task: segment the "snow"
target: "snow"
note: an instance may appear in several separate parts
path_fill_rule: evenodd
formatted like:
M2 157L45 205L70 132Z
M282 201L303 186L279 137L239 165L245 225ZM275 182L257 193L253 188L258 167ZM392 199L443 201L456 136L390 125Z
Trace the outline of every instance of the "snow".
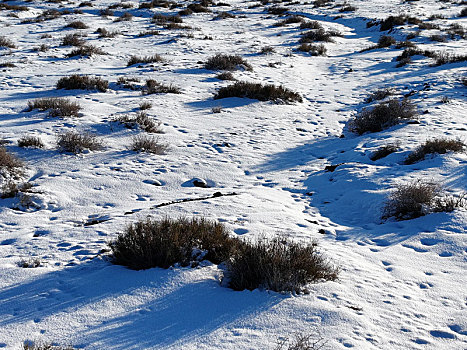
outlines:
M174 14L180 9L142 9L114 10L117 17L127 10L135 15L133 21L117 22L99 16L98 11L114 2L95 0L92 7L79 7L84 14L72 14L48 21L26 24L21 22L57 5L43 1L25 2L29 12L0 11L0 34L16 42L17 49L0 49L0 63L13 62L17 67L0 69L0 138L10 142L5 146L28 164L24 180L33 184L33 208L21 207L20 198L0 199L0 348L19 349L24 341L51 342L86 349L273 349L280 340L302 333L324 338L328 349L467 349L466 238L467 213L464 207L449 213L436 213L408 221L380 220L386 196L395 185L420 178L442 183L454 193L466 192L466 153L439 155L412 165L402 165L407 154L425 140L443 136L466 140L466 89L458 80L467 73L465 62L433 67L429 58L417 56L412 64L396 69L395 57L403 51L390 48L359 52L376 43L381 34L378 26L366 28L366 20L404 13L424 19L435 13L447 17L433 21L443 28L454 22L466 27L467 19L456 17L462 6L432 0L408 2L354 0L357 12L339 13L339 7L314 8L311 4L290 4L290 13L301 14L345 35L326 45L327 57L313 57L295 51L301 32L296 23L281 27L273 26L280 18L264 12L264 6L248 8L256 2L228 1L232 6L210 7L215 13L199 13L182 18L194 31L159 29L161 35L138 37L139 32L158 27L149 21L153 12ZM311 285L306 295L280 294L261 290L236 292L222 286L222 267L209 264L198 268L151 269L138 272L110 264L106 245L128 224L149 215L153 217L205 216L225 223L232 233L248 239L283 234L297 240L318 240L321 251L342 267L339 281ZM231 83L214 78L218 72L204 70L202 63L216 53L241 54L254 68L232 72L238 80L282 85L303 95L304 102L289 105L236 98L212 100L217 89ZM393 86L399 98L410 91L420 113L419 124L402 124L377 133L358 136L345 129L347 121L366 105L363 101L373 90ZM111 121L117 116L134 115L143 100L154 104L146 113L160 122L164 133L159 138L170 146L165 156L128 151L131 136L141 133ZM105 140L105 150L76 155L59 153L55 147L56 133L71 130L93 131ZM91 28L77 31L87 33L86 41L109 53L88 58L64 58L73 48L60 46L62 36L76 31L62 28L74 19L83 21ZM42 97L69 97L83 106L80 118L49 118L46 112L26 111L27 101ZM110 80L108 92L54 89L59 78L73 74L88 74ZM137 77L179 86L183 93L146 95L117 86L119 77ZM465 54L465 40L429 41L425 30L413 41L421 47ZM166 63L125 66L131 55L148 56L156 53L167 59ZM401 150L376 162L368 158L379 146L399 141ZM18 148L17 141L22 135L39 135L46 145L44 149ZM417 29L415 25L405 25L390 32L398 41ZM114 38L98 38L95 30L100 27L122 32ZM20 268L18 261L39 257L40 268ZM238 17L211 21L217 11L230 11ZM258 54L263 46L274 46L275 54ZM31 50L45 43L51 47L46 53ZM79 2L65 2L64 9L77 8ZM195 178L207 184L207 188L192 186ZM216 192L237 194L210 198ZM333 172L325 171L326 166L339 164ZM450 103L439 103L443 96L449 97ZM208 198L198 201L182 201L191 198ZM173 205L156 205L174 201Z

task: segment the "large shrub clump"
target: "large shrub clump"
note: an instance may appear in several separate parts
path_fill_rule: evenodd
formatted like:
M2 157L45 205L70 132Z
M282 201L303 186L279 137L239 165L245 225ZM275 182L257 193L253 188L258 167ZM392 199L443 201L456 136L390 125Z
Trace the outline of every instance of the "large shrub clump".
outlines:
M255 242L241 245L227 264L228 268L229 285L233 290L238 290L262 288L275 291L284 291L301 292L305 284L326 280L336 280L338 275L338 268L333 266L318 252L316 243L304 244L296 243L286 239L277 237L272 239L265 239Z
M306 284L326 280L336 280L338 273L338 268L334 267L318 252L316 243L306 244L295 243L287 239L277 238L255 242L244 241L231 236L223 224L203 218L186 219L188 218L154 220L149 218L129 225L110 245L115 263L137 270L155 267L167 268L175 265L188 266L196 266L200 261L207 260L217 264L225 263L227 282L232 289L238 290L262 288L277 291L288 291L299 292L303 290Z
M390 127L398 124L405 120L413 119L417 115L416 106L407 100L391 100L386 102L382 102L371 108L365 108L353 119L349 123L349 129L354 132L360 135L367 132L378 132Z
M303 100L299 94L288 89L282 86L276 86L271 84L263 85L259 83L239 82L235 82L234 84L220 88L214 98L215 99L220 99L234 97L256 99L262 101L270 101L290 103L293 102L302 102Z
M161 220L155 220L149 219L137 222L128 226L123 233L119 234L116 240L110 244L113 254L115 263L127 266L132 269L138 270L156 267L167 268L176 264L184 266L203 260L209 260L214 263L219 263L228 259L235 249L238 243L235 239L231 238L225 226L219 223L202 218L195 218L189 219L185 218L175 219L166 218Z

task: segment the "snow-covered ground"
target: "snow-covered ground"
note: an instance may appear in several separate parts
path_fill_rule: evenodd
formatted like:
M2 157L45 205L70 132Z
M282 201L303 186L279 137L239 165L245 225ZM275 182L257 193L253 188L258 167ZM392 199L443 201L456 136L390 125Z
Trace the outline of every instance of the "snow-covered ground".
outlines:
M287 4L289 13L302 15L344 35L326 44L327 56L313 57L295 50L302 31L297 23L279 27L273 25L284 17L268 14L265 6L253 1L227 0L229 6L209 6L213 13L196 13L182 18L193 30L168 30L151 23L153 13L173 14L185 7L140 9L134 0L132 9L115 8L115 16L101 18L99 11L115 2L96 0L89 6L78 7L79 1L62 1L61 5L42 1L5 1L1 3L27 5L28 11L0 10L0 34L15 42L16 48L0 48L0 63L12 62L16 67L0 69L0 139L8 141L6 148L24 160L27 168L24 180L31 183L38 209L20 207L20 197L0 199L0 348L19 349L24 341L50 342L88 349L273 349L279 340L298 334L314 334L326 341L326 349L467 349L466 208L405 221L381 221L381 210L391 188L416 178L442 183L454 193L466 191L467 154L438 155L410 166L402 163L409 152L428 139L444 136L467 141L467 89L459 80L467 72L465 62L433 67L431 59L415 55L413 63L397 69L395 59L404 49L385 48L359 52L379 41L379 26L366 27L367 21L403 13L425 20L433 14L446 17L429 21L445 28L453 22L467 27L467 19L458 16L463 6L443 1L354 0L355 12L339 12L341 5L315 8L312 4ZM232 233L246 238L282 234L298 240L317 240L323 252L342 268L339 281L311 285L309 295L282 294L258 290L237 292L220 285L222 271L216 266L135 271L111 264L105 253L111 240L128 224L149 215L156 217L203 216L224 222ZM253 71L233 71L236 79L284 86L303 95L304 103L280 104L237 98L213 100L216 90L231 83L215 79L217 72L204 69L202 64L216 53L242 55L253 67ZM419 124L404 124L379 132L358 136L346 130L347 121L365 106L364 99L373 91L387 87L394 88L399 98L408 93L420 112ZM128 151L131 138L142 131L127 129L111 120L124 115L135 115L144 100L154 105L147 113L160 122L164 133L158 137L170 146L165 156ZM103 137L105 150L76 155L57 152L56 133L71 130L88 131ZM46 112L26 111L28 101L42 97L69 97L83 107L81 118L49 118ZM120 77L150 78L182 88L182 94L143 95L115 84ZM73 74L96 75L111 82L108 92L54 89L59 78ZM109 53L88 58L65 58L71 47L60 46L63 36L76 32L87 33L86 41ZM425 49L465 54L465 38L438 42L427 39L440 30L424 30L412 41ZM51 8L83 11L38 23L24 22ZM381 145L399 141L401 150L376 162L368 157ZM160 54L167 62L126 67L131 55L143 56ZM38 136L46 143L43 149L19 148L16 141L24 135ZM208 197L217 192L238 194L153 208L158 204L187 198ZM416 25L397 26L390 34L400 41L418 29ZM99 38L95 31L100 27L122 32L114 38ZM42 264L36 268L21 268L18 262L38 257ZM75 19L87 23L89 29L63 29ZM132 21L114 22L115 18L127 11L135 15ZM210 188L193 187L193 178L205 178ZM213 20L219 11L229 11L237 17ZM158 28L160 35L139 37L138 33ZM267 45L276 51L268 55L258 53ZM325 166L341 164L334 172L325 172ZM33 50L44 43L51 48L44 52ZM83 225L102 218L101 224Z

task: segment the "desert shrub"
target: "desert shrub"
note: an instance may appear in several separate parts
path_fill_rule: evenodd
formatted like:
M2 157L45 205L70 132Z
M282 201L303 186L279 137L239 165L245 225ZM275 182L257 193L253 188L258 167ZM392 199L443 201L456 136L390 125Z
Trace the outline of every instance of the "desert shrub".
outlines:
M127 12L124 13L116 19L115 18L115 22L129 21L133 20L133 16L134 17L131 13Z
M415 106L408 100L405 99L401 101L397 100L391 100L386 102L382 102L372 108L365 108L354 118L348 124L350 130L360 135L366 132L377 132L398 124L405 120L414 118L417 114Z
M186 16L190 15L194 13L194 11L188 8L181 10L177 13L181 16Z
M82 133L74 131L68 131L57 135L57 146L61 152L68 152L76 154L85 152L86 150L93 151L101 150L103 148L103 144L101 140L95 135L88 133Z
M183 19L178 15L172 16L160 14L155 14L152 18L152 22L159 25L164 25L170 22L173 23L183 23Z
M426 214L433 203L440 190L439 186L433 183L419 181L418 181L407 184L403 184L398 186L390 193L383 209L382 219L386 219L394 216L397 220L404 220L419 217Z
M320 29L308 31L308 32L303 33L299 41L301 43L309 43L318 41L329 42L333 42L332 36L340 36L341 34L337 32L335 32L327 31L322 28L320 28Z
M333 0L316 0L314 1L313 2L313 6L316 8L325 6L331 4Z
M107 8L99 10L99 15L103 17L112 16L114 15L114 13L111 9Z
M117 80L117 85L120 85L127 89L136 90L140 89L140 86L137 84L135 84L140 82L140 79L136 77L119 77Z
M365 100L366 103L370 103L377 100L382 100L385 98L394 94L394 90L390 88L385 88L378 90L371 93Z
M315 21L302 21L300 25L300 29L324 29L322 25L319 22Z
M63 37L62 41L62 45L65 46L83 46L85 43L86 42L79 33L75 33L71 34L68 34Z
M422 181L418 180L407 184L398 185L389 195L382 212L382 220L393 217L397 220L406 220L416 218L434 212L449 212L461 207L465 207L465 195L456 196L447 194L443 187L435 183Z
M22 259L18 262L18 266L24 268L36 268L41 266L41 260L38 258L29 258L27 259Z
M10 10L15 11L28 11L29 9L27 6L13 5L2 3L0 5L0 9Z
M143 102L139 105L139 109L142 110L147 110L152 108L152 103L151 103L147 101L144 102Z
M135 117L125 116L120 117L114 120L124 125L128 128L133 129L138 127L144 131L151 133L163 133L160 127L160 123L157 123L144 112L139 112Z
M339 12L351 12L356 11L357 8L356 7L349 4L344 4L339 10Z
M110 31L105 28L98 28L96 31L96 33L98 33L100 38L113 38L122 33L118 32L120 31Z
M146 84L143 88L142 92L145 94L167 93L180 94L182 90L178 87L172 84L167 85L160 83L155 80L151 79L147 80L146 79Z
M277 237L272 239L263 239L245 244L239 246L227 263L227 274L229 286L234 290L238 290L262 288L279 292L283 291L302 292L306 284L326 280L336 280L338 275L338 269L330 264L317 250L317 246L315 242L308 244L296 243L286 238Z
M75 350L73 347L69 346L65 346L53 345L49 343L37 343L25 342L23 345L22 350Z
M308 52L310 55L315 56L322 56L326 55L327 50L325 46L322 44L316 45L308 43L303 43L296 49L299 51L304 52Z
M0 48L16 48L16 45L9 39L4 36L0 36Z
M230 72L223 72L217 75L216 74L216 78L220 80L225 80L232 81L236 80L232 73ZM466 80L467 82L467 79Z
M235 15L228 12L223 12L225 11L218 13L217 16L214 17L214 20L226 19L231 18L236 18L236 16Z
M461 55L445 52L440 52L432 53L432 56L428 56L426 49L425 52L424 52L426 56L434 58L435 62L434 65L437 66L452 63L464 62L467 61L467 55L465 55L461 54Z
M304 19L302 16L298 15L294 15L290 16L285 19L275 23L275 24L273 25L278 27L288 25L286 24L300 23L304 21Z
M376 151L371 154L370 158L373 162L374 161L384 158L393 153L398 151L400 145L396 144L390 144L379 147Z
M146 269L155 267L168 268L177 264L182 266L195 265L201 261L208 260L214 263L220 263L228 259L238 244L236 239L230 237L228 232L223 224L203 218L186 218L174 219L166 218L159 220L148 219L129 225L123 232L119 234L116 240L109 244L112 251L114 262L136 270Z
M84 57L89 57L95 55L105 55L106 53L101 49L92 45L83 45L73 50L65 56L68 57L77 57L75 56Z
M192 3L187 6L187 10L188 9L195 13L204 13L211 12L211 10L210 10L206 7L201 4L197 3Z
M235 84L220 88L216 95L215 94L214 99L219 99L233 97L256 99L262 101L272 101L288 103L295 102L302 102L302 98L299 94L288 89L282 86L268 85L263 85L259 83L239 82L233 83Z
M89 28L84 22L80 21L73 21L65 26L66 28L81 29L85 29Z
M241 56L233 55L217 54L217 55L210 57L205 64L205 68L209 70L226 70L233 71L242 68L249 71L252 71L252 66L245 60Z
M70 116L74 117L78 116L78 112L82 109L80 105L65 98L43 98L30 101L28 101L28 110L37 109L41 111L49 111L49 116L54 117L63 117Z
M152 56L143 56L143 57L132 55L127 63L127 66L131 66L137 64L144 64L151 63L164 62L164 59L158 54L156 54Z
M430 40L432 41L441 42L447 42L447 40L446 36L437 34L434 34L430 36Z
M466 7L462 9L459 15L459 17L467 17L467 7Z
M326 345L326 341L318 335L314 334L304 334L298 333L300 334L296 334L293 340L288 338L281 341L279 341L278 345L273 350L325 350L324 346Z
M390 16L388 17L380 23L380 31L386 31L391 29L395 26L404 25L405 23L414 24L418 25L418 24L422 23L422 21L414 17L410 17L403 15L400 15L396 16Z
M32 50L39 52L46 52L51 48L46 44L42 44L38 47L36 47Z
M405 164L412 164L418 162L422 160L429 154L445 154L449 152L460 152L464 151L465 145L462 141L453 139L443 138L439 138L437 139L429 140L424 143L416 148L413 152L408 155L405 161Z
M166 144L159 142L159 138L157 137L142 134L133 137L130 146L130 150L138 152L144 152L151 153L159 155L165 154L168 148Z
M380 48L390 47L390 46L395 44L396 42L395 38L391 36L385 35L384 35L379 38L377 46Z
M157 30L148 30L146 31L140 32L138 35L138 37L151 36L155 35L159 35L161 33Z
M284 14L289 11L288 10L286 7L272 6L274 7L269 7L267 10L268 13L271 14L276 15L280 15Z
M107 91L108 87L108 81L98 77L94 77L84 76L75 74L68 77L63 77L59 79L56 85L56 89L61 89L72 90L76 89L87 90L97 90L103 92Z
M9 173L15 173L20 171L20 170L23 166L23 162L17 157L13 154L7 151L7 150L4 146L0 146L0 173L1 175L1 170L5 170Z
M261 48L260 53L261 54L271 54L275 52L275 51L274 47L270 46L265 46Z
M14 63L10 62L2 62L4 63L0 63L0 68L13 68L17 66Z
M43 142L42 141L39 137L33 136L22 136L18 141L18 146L21 147L39 148L43 148L44 146Z

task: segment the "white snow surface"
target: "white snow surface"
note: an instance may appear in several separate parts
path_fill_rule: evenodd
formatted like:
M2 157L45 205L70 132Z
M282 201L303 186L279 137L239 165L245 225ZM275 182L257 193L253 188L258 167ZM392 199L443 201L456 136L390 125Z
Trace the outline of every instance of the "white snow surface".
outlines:
M459 80L466 72L465 62L433 67L429 58L416 56L413 63L397 69L395 59L404 49L387 48L358 52L376 43L382 33L377 26L366 28L367 21L402 13L426 19L434 13L446 17L431 21L444 28L453 23L467 26L466 18L457 17L462 5L431 0L406 2L355 0L356 12L339 12L340 5L315 8L311 3L289 3L288 11L318 21L327 29L339 30L343 35L326 44L327 56L315 57L295 51L302 31L297 24L273 26L281 17L269 14L254 1L226 0L230 6L211 6L212 13L196 13L182 18L193 30L167 30L150 22L153 13L174 14L182 8L139 9L136 0L132 9L115 9L115 16L101 17L98 11L115 2L96 0L90 6L78 7L80 1L65 1L61 3L8 1L2 3L27 5L30 11L0 10L0 35L10 38L18 47L0 49L0 63L11 62L17 66L0 70L0 138L9 142L4 146L26 162L24 180L32 183L34 207L21 207L19 198L0 199L0 348L20 349L24 341L71 345L79 349L273 349L280 340L307 333L326 341L325 349L467 349L466 208L405 221L381 220L381 211L391 187L415 179L434 180L455 193L467 192L466 153L437 155L410 166L402 163L407 154L425 140L443 136L467 141L466 87ZM342 269L338 281L309 285L310 294L283 294L261 290L237 292L221 285L222 269L209 263L197 268L151 269L137 272L111 263L106 252L108 245L126 225L149 215L154 218L203 216L225 223L232 233L247 239L282 234L299 241L317 240L321 251ZM213 95L221 87L231 83L214 78L218 72L203 69L203 63L215 53L240 54L253 66L253 71L234 71L236 79L284 86L303 95L303 103L284 104L237 98L214 100ZM413 90L412 100L420 111L419 124L402 124L377 133L355 135L346 130L346 122L366 105L363 101L372 91L393 86L399 98ZM131 137L142 132L111 121L116 117L135 114L143 100L154 104L146 113L160 122L164 133L158 137L170 146L165 156L128 151ZM101 136L105 143L104 150L75 155L58 152L55 134L70 130L88 131ZM46 112L26 111L28 101L42 97L68 97L84 107L79 118L50 118ZM183 93L146 95L116 85L119 77L150 78L180 87ZM108 92L54 89L59 78L73 74L95 75L110 81ZM72 48L61 46L62 36L75 32L87 33L86 41L109 53L88 58L64 58ZM440 31L426 30L413 40L420 47L465 54L466 40L429 41L427 37ZM47 9L80 9L84 12L37 23L23 23ZM380 145L400 141L400 151L373 162L369 157ZM127 67L128 57L160 54L167 62ZM40 136L46 147L42 149L19 148L16 141L23 135ZM151 208L158 204L187 198L208 197L218 191L237 195ZM400 41L417 29L414 24L397 27L390 34ZM38 257L42 265L36 268L21 268L17 262ZM114 38L98 38L98 27L122 32ZM63 29L72 20L83 20L90 29ZM126 10L135 16L132 21L113 22ZM219 11L229 11L238 17L212 20ZM158 28L160 35L138 37L139 32ZM265 46L272 46L276 52L266 55L258 53ZM196 178L206 181L208 188L193 187ZM324 171L325 166L341 164L333 173ZM42 43L51 46L47 52L35 51ZM104 222L84 227L92 219ZM449 97L449 103L439 103L443 96Z

